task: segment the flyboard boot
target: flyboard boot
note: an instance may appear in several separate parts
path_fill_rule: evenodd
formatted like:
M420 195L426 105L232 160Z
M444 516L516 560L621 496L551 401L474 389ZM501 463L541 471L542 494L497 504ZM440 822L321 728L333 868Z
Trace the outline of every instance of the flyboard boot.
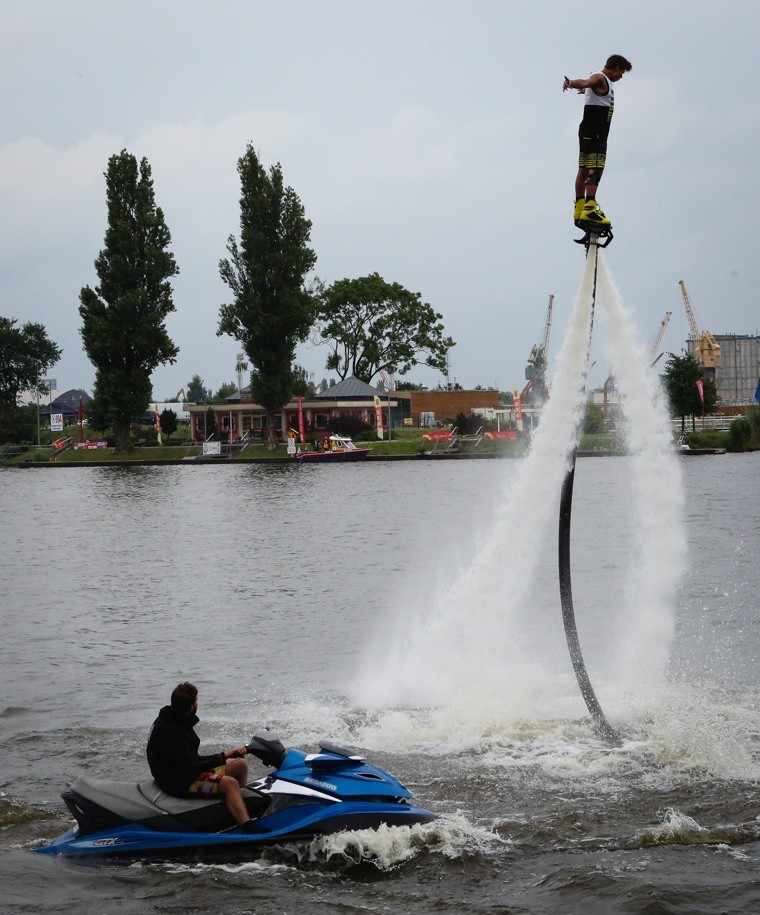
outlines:
M585 203L585 198L581 197L576 199L574 207L574 211L573 220L575 225L578 226L579 222Z
M578 212L578 204L582 203L579 216L575 221L576 226L586 233L581 239L576 239L576 243L587 245L593 243L598 245L598 241L592 241L593 238L605 237L605 242L599 247L606 247L612 239L612 230L611 223L599 206L595 198L586 198L585 201L576 201L576 212Z

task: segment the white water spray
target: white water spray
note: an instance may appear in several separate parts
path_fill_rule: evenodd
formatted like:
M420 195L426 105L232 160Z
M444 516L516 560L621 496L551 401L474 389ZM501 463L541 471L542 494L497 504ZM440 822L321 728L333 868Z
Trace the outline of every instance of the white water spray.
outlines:
M679 460L674 451L667 410L659 381L650 367L604 261L599 257L598 290L602 304L601 317L610 338L610 360L621 397L626 426L626 436L632 458L638 539L637 550L627 591L628 608L618 639L619 662L618 666L619 686L639 692L648 684L661 682L669 657L674 625L673 605L685 565L686 541L683 520L683 492Z
M552 396L545 409L529 453L505 493L491 530L482 537L470 566L444 588L411 622L405 607L403 636L386 657L367 658L356 698L363 705L439 705L453 702L459 695L484 687L494 689L494 677L499 683L499 694L512 696L516 713L529 698L526 692L526 659L522 657L519 634L515 631L514 616L525 600L539 557L541 540L548 524L555 519L559 491L577 435L578 422L582 409L594 280L593 259L589 259L574 303L570 327L561 352Z
M404 607L398 642L383 655L375 647L367 659L354 698L360 705L436 707L431 727L442 732L453 727L479 733L510 721L578 715L580 697L569 667L561 672L547 669L545 655L527 649L526 620L554 617L558 630L562 629L558 593L555 607L532 607L527 602L548 527L556 524L559 494L577 439L584 407L589 333L594 297L595 257L588 257L548 400L528 454L506 490L491 527L478 544L471 563L415 613ZM683 549L680 518L680 482L657 389L599 252L598 264L611 343L611 358L624 402L642 532L632 575L628 616L616 647L622 658L624 675L615 692L629 690L632 682L661 674L668 657L672 624L671 600L681 572Z

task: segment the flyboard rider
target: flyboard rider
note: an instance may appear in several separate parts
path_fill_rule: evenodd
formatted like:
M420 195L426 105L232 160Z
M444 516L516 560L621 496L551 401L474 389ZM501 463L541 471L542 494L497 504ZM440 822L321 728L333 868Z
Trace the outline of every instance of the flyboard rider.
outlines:
M620 80L624 74L632 69L632 64L623 56L616 54L610 56L601 70L593 73L586 79L570 79L565 75L562 90L574 89L585 96L583 117L579 127L579 168L575 181L574 224L584 228L594 226L600 229L609 229L610 221L601 210L596 200L596 194L606 162L607 139L614 109L614 93L612 84Z

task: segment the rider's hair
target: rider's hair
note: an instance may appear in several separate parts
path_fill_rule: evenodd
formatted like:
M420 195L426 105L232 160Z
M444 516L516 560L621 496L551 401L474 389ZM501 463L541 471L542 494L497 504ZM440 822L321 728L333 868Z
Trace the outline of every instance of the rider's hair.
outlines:
M609 57L605 64L605 68L613 70L621 70L625 72L628 72L632 70L632 64L624 57L618 54L614 54Z
M190 710L197 698L198 692L197 688L192 684L188 682L184 682L177 685L173 691L171 697L171 705L174 710L185 715Z

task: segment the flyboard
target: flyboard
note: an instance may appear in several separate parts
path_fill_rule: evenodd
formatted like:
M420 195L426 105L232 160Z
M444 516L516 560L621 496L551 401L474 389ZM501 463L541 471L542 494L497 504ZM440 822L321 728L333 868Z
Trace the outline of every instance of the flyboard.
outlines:
M570 465L562 485L559 515L558 552L559 585L564 629L574 672L582 695L593 721L595 730L607 742L613 745L620 745L621 739L609 723L598 701L588 675L580 646L575 617L572 592L570 544L572 501L577 449L577 443L572 450ZM586 247L586 256L594 257L594 274L587 347L586 368L584 372L584 389L592 336L597 282L598 249L608 246L613 237L610 225L600 226L581 222L577 225L585 233L583 237L574 241Z

